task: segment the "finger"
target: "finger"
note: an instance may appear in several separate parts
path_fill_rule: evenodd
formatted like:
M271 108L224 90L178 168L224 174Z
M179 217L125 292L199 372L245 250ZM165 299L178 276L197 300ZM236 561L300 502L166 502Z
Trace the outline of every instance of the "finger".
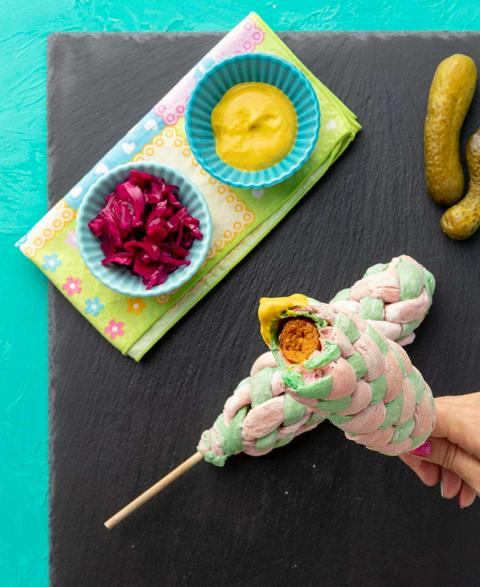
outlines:
M458 497L458 502L459 506L463 509L472 505L477 497L476 493L471 486L464 482L463 483Z
M473 392L461 395L450 395L440 396L434 399L437 401L448 402L457 404L459 403L473 405L475 404L478 405L480 404L480 391L478 392Z
M440 468L440 488L442 497L446 499L452 499L458 495L461 489L462 485L462 480L458 475L448 469Z
M477 432L480 424L480 394L475 393L462 396L437 398L436 403L436 424L432 434L433 437L442 438L448 438L452 443L461 447L467 452L474 456L480 457L480 436Z
M408 454L403 454L398 456L407 466L413 470L424 484L428 486L434 486L440 481L440 468L435 464L418 459Z
M430 437L430 440L425 443L422 448L427 446L428 450L423 450L423 455L413 457L439 465L454 472L471 486L477 493L480 492L480 461L479 461L456 445L443 438L436 438Z

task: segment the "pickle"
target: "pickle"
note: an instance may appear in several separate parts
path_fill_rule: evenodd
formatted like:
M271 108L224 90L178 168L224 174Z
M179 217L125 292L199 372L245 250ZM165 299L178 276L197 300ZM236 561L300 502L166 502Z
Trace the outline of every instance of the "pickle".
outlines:
M451 206L460 200L464 191L464 177L460 155L460 132L474 94L477 80L477 71L475 63L470 57L460 54L454 54L441 62L438 66L431 84L424 130L424 156L427 187L429 194L434 201L440 204Z
M446 211L441 218L441 226L444 232L452 238L462 240L471 236L480 227L480 127L472 135L467 142L466 151L466 158L469 175L469 187L467 195L458 203Z

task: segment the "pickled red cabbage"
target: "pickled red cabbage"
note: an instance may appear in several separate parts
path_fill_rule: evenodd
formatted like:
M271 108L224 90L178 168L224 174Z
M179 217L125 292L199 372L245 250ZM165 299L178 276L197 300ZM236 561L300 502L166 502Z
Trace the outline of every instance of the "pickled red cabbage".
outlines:
M90 221L88 225L91 231L100 241L100 245L104 256L101 263L106 266L114 265L126 267L134 274L142 278L146 290L165 282L169 275L179 267L189 265L188 254L194 240L201 240L203 236L199 228L199 220L190 215L180 199L178 187L166 183L164 179L139 170L131 170L128 178L116 186L114 191L105 197L105 205L95 218Z

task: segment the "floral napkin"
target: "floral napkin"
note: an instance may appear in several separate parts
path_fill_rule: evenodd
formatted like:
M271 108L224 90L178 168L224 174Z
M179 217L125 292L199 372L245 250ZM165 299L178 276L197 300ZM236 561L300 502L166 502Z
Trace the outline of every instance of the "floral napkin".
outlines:
M17 244L21 251L37 265L85 318L120 351L138 360L185 314L235 266L287 213L343 152L360 128L355 116L303 65L273 31L255 13L251 13L230 32L95 165ZM153 298L130 298L109 290L93 277L82 261L76 241L76 214L84 196L96 179L114 167L130 161L157 161L175 167L197 185L208 203L213 223L213 238L207 261L189 282L173 293ZM309 78L319 99L321 111L321 129L318 142L311 157L299 171L279 185L264 189L241 189L223 185L204 171L192 155L185 135L184 118L187 102L194 86L213 65L225 58L235 54L254 51L275 54L297 66Z

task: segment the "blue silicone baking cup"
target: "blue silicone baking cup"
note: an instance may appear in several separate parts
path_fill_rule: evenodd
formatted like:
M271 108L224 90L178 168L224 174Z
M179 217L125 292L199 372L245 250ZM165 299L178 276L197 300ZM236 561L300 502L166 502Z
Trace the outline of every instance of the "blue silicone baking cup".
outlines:
M186 112L186 131L188 142L196 159L208 173L223 183L244 188L257 188L268 187L281 182L298 170L310 156L318 138L321 117L319 103L311 83L301 71L290 63L273 55L258 53L247 53L228 58L219 63L206 73L198 83L191 95ZM290 152L277 164L269 168L256 171L244 171L226 164L217 154L211 120L212 110L228 90L235 85L244 82L261 82L274 85L288 96L296 110L298 125L296 140Z
M170 293L185 284L200 268L206 259L211 242L212 226L208 206L202 194L188 178L173 168L157 163L138 162L118 166L105 174L95 182L85 196L78 211L77 220L77 239L81 255L90 272L102 283L109 288L119 293L133 297L149 297ZM105 196L114 190L116 185L124 181L133 168L163 178L167 183L177 185L179 189L179 199L188 209L189 214L199 219L199 228L203 235L203 240L194 240L187 258L191 261L190 265L180 267L170 274L164 283L147 290L139 276L133 274L126 268L118 266L104 266L101 261L104 257L99 240L89 229L88 224L105 205Z

